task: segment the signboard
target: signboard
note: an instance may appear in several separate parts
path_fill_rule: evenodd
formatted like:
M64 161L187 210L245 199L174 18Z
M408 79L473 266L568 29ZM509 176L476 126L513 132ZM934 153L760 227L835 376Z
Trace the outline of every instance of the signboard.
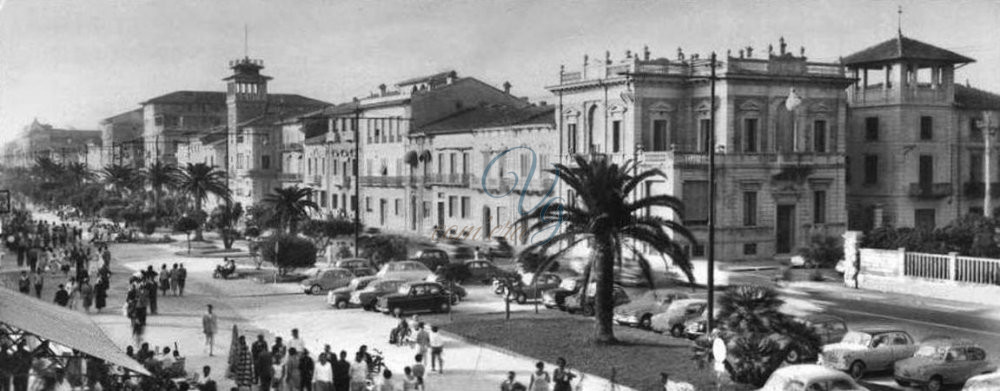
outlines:
M10 190L0 190L0 214L6 214L11 212L11 207Z

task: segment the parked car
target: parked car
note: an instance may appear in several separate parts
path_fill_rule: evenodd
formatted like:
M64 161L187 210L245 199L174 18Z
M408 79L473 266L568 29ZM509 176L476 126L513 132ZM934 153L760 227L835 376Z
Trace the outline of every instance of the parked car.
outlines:
M567 312L572 313L579 312L586 316L592 316L595 312L596 283L592 283L586 292L587 296L585 300L582 297L583 290L581 290L574 294L566 297L564 305ZM622 287L616 285L613 288L613 307L629 303L630 299Z
M399 279L409 281L423 280L429 275L433 274L431 270L421 262L413 261L398 261L396 262L389 262L382 266L376 276L383 279Z
M668 332L673 336L678 338L684 336L684 323L689 320L701 317L707 306L707 301L703 299L683 299L672 302L667 311L653 316L650 325L652 330L661 333Z
M840 371L813 364L801 364L782 367L773 372L766 383L759 391L784 391L793 390L812 391L816 390L823 391L868 391L868 389L857 384L854 379Z
M562 280L558 275L551 273L542 273L538 275L533 283L529 283L524 281L516 286L513 291L509 295L503 294L504 298L509 298L515 301L519 304L525 304L527 301L540 299L544 291L558 287Z
M366 310L373 310L378 300L381 296L394 293L398 291L400 287L406 283L406 281L397 279L376 279L364 288L351 293L349 300L349 306L360 307Z
M413 282L401 285L397 292L381 296L378 300L376 309L381 312L400 316L406 313L419 312L448 312L451 305L450 296L440 284L429 282Z
M691 298L687 293L674 291L660 292L651 291L644 294L637 299L627 304L616 307L614 313L614 321L620 325L635 326L646 329L650 329L652 317L657 314L665 312L674 301Z
M475 252L473 248L469 246L464 244L460 244L453 247L451 254L451 259L457 262L462 262L476 258L475 257Z
M367 276L371 276L375 274L376 270L368 259L360 258L347 258L345 259L334 261L333 267L342 268L350 270L358 277Z
M348 286L335 289L328 292L327 301L328 305L340 309L344 309L348 307L352 293L356 291L364 289L373 281L377 280L377 277L371 276L366 276L354 278Z
M836 316L823 314L812 314L797 319L811 328L820 336L823 345L836 343L841 341L848 331L847 325L844 319Z
M500 259L510 259L514 257L514 249L504 236L494 236L493 241L486 250L485 256L488 260L493 261Z
M349 285L351 281L356 277L350 270L338 268L331 268L327 269L319 269L312 275L307 277L299 283L306 294L319 294L326 291L343 287Z
M1000 372L993 372L993 373L978 375L971 378L966 381L962 391L989 391L1000 390Z
M974 376L995 372L998 366L986 360L986 351L970 340L960 339L941 338L924 341L911 357L895 363L893 377L898 384L904 386L922 387L930 391L937 391L948 385L961 385Z
M419 262L425 265L430 270L437 270L438 267L448 265L450 261L448 254L444 250L438 249L425 249L417 252L414 257L409 260Z
M464 299L467 295L467 290L457 282L448 280L438 274L432 274L423 281L431 282L435 282L441 285L445 288L445 290L453 294L453 304Z
M546 308L557 308L564 311L565 309L565 298L578 292L583 283L581 278L569 278L563 280L557 288L547 290L543 292L542 302Z
M820 359L820 364L830 368L847 372L855 379L861 379L867 371L891 370L897 361L911 357L917 349L913 339L907 332L896 329L871 328L855 331L849 331L839 343L824 345Z
M500 271L500 268L496 266L493 262L486 260L469 260L464 262L467 269L471 280L481 282L484 284L489 284L493 277L497 275Z

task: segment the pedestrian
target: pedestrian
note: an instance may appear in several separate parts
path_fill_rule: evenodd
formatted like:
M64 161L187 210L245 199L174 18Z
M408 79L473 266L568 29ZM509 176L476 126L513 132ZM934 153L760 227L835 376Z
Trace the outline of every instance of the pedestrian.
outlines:
M553 391L572 391L571 380L577 376L566 368L567 362L562 356L557 359L557 368L553 370L552 376L553 384L554 384Z
M43 251L39 246L34 246L28 250L27 254L27 258L28 266L29 270L34 271L37 269L40 257Z
M31 277L32 283L35 293L36 298L41 298L41 293L43 289L44 279L43 272L39 270L32 273Z
M154 315L158 314L158 304L157 295L158 289L156 281L156 276L155 272L152 276L147 278L145 283L146 287L146 291L149 297L149 304L150 314Z
M313 360L309 355L309 351L307 349L303 349L301 354L300 363L300 372L301 376L300 389L304 391L312 391L312 386L315 368L315 364Z
M66 288L69 294L68 308L72 309L76 309L77 304L79 300L79 287L77 281L75 277L71 277L67 283Z
M364 355L360 352L356 354L354 363L351 364L350 371L350 391L366 391L366 382L369 371L369 367L365 361Z
M439 374L443 374L443 361L442 357L443 349L443 340L440 334L437 326L432 326L429 338L429 342L431 354L431 364L432 372L436 366Z
M31 280L28 275L27 271L22 271L18 283L19 293L30 295L31 289Z
M478 246L476 246L474 250L474 260L479 260L481 252L480 251L480 247Z
M259 357L262 352L268 352L268 346L263 334L258 334L257 339L251 346L251 356L254 361L255 365L255 382L258 380L256 374L259 369L257 365L259 362Z
M106 307L107 292L109 288L108 280L104 276L98 277L98 281L94 288L95 296L95 307L98 313L100 313L102 309Z
M536 370L532 373L531 378L529 385L529 390L534 391L550 391L550 383L551 381L548 373L544 369L544 363L540 362L536 362Z
M69 294L66 290L63 284L60 284L56 293L55 292L54 302L58 305L65 307L68 305L69 299Z
M418 385L416 377L413 375L411 367L407 366L408 367L404 367L404 376L402 382L402 391L418 391Z
M289 340L288 345L289 348L294 348L301 353L304 349L304 343L299 336L299 331L297 328L291 330L292 338Z
M379 386L379 391L396 391L396 388L392 379L392 372L388 369L383 370L383 379L382 383L380 388Z
M183 296L187 274L187 271L182 262L179 265L177 280L178 286L178 292L179 296Z
M254 375L259 386L260 391L266 391L270 390L275 376L273 365L273 359L269 351L265 349L264 351L259 352L254 361Z
M429 333L426 328L424 323L420 322L417 327L417 331L415 339L419 354L426 356L429 349L430 342L430 338ZM432 368L434 364L432 360Z
M93 287L89 283L89 281L85 279L82 282L80 286L80 293L82 300L82 304L85 311L89 313L90 308L93 304L94 292Z
M301 371L301 358L298 352L295 348L291 347L288 350L288 357L285 361L283 371L285 376L284 381L283 391L301 391L302 374Z
M171 292L174 296L178 296L178 284L179 270L178 265L179 264L175 263L169 275L170 276L168 280Z
M13 379L13 391L27 391L30 373L33 360L32 354L28 349L23 339L18 344L16 351L12 355L12 364L9 369Z
M516 376L515 372L509 371L506 379L501 383L500 390L503 391L524 391L525 389L524 385L520 383L515 380Z
M217 391L217 384L214 378L211 373L211 367L207 365L203 367L203 374L197 382L199 391Z
M335 362L333 362L333 383L335 391L350 391L350 375L351 365L347 358L347 352L342 350L339 354L339 360L334 357Z
M314 374L314 384L313 391L333 391L333 384L334 380L333 375L333 366L329 360L331 358L325 353L319 354L318 362L315 367Z
M137 278L134 284L136 288L134 294L135 298L134 301L135 305L134 309L135 315L141 325L143 328L146 324L147 309L149 305L149 295L147 286L141 279Z
M253 384L253 367L254 363L247 345L245 336L240 335L238 339L235 364L236 363L233 373L234 380L237 386L250 388Z
M283 343L282 337L275 337L275 343L271 349L272 356L282 361L287 352L287 347Z
M205 336L205 343L209 352L209 356L214 356L214 337L217 332L217 318L215 314L213 314L213 306L209 303L207 306L207 313L202 318L203 328L203 332Z
M159 287L161 295L165 297L170 287L170 271L168 268L167 264L163 263L161 268L161 272L159 274Z
M422 391L425 387L424 382L424 377L426 373L426 369L423 363L424 356L418 353L415 357L415 362L412 368L413 374L417 381L418 386Z

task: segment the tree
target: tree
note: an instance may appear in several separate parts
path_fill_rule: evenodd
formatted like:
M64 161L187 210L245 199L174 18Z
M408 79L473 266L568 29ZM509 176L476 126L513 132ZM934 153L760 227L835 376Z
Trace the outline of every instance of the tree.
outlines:
M210 224L217 228L222 238L225 250L231 249L234 242L238 236L238 231L232 228L238 220L242 217L243 209L241 203L225 203L217 206L210 216Z
M263 203L258 202L246 208L245 213L247 217L246 224L247 228L254 227L261 231L266 229L279 228L279 223L275 218L274 213L270 210L268 206ZM259 235L251 235L253 236L260 236Z
M142 181L141 173L134 168L126 165L112 164L107 166L100 172L104 183L108 186L117 194L122 197L126 196L138 189Z
M326 219L309 219L302 227L302 233L307 236L313 239L315 243L322 253L336 237L353 234L356 226L353 220L343 219L329 217Z
M558 164L550 172L555 175L577 194L577 202L566 204L559 200L543 206L521 218L519 222L530 223L529 232L542 232L559 228L553 224L560 221L562 232L554 232L549 240L533 243L525 250L549 254L549 259L540 265L538 270L543 270L565 252L582 242L587 241L593 251L584 271L588 279L592 270L596 284L595 301L595 341L599 343L615 342L612 319L615 265L623 262L622 249L631 250L651 287L653 282L650 266L642 251L634 246L641 242L657 251L685 273L689 281L693 282L692 266L683 248L668 232L672 232L694 244L695 238L681 223L658 216L639 213L649 208L665 208L681 214L684 204L678 199L668 195L656 195L640 198L632 194L642 182L658 177L667 178L660 170L643 171L633 175L635 162L626 162L623 166L611 162L605 157L598 156L589 160L582 156L575 156L573 166ZM549 250L562 246L562 250L550 254ZM584 295L589 284L584 284Z
M261 251L264 261L272 263L278 270L280 275L284 275L291 268L299 268L312 267L316 261L316 246L309 240L301 237L290 235L276 235L267 239L261 246Z
M160 217L160 203L164 189L170 190L175 188L179 182L181 176L180 171L176 166L157 160L146 168L142 170L142 176L152 192L154 210L157 216Z
M263 204L269 208L279 223L283 232L290 234L296 234L298 223L309 218L309 212L312 210L318 210L319 206L310 199L313 193L313 189L309 188L301 188L297 186L282 188L274 188L271 194L263 199Z
M390 261L406 259L409 240L404 236L388 234L378 235L364 236L360 238L359 256L370 260L377 266Z
M199 229L200 223L195 219L189 216L184 216L177 221L173 227L175 231L179 231L185 233L187 237L188 247L188 252L190 255L191 248L190 241L191 243L190 235L190 231Z
M214 195L221 198L227 202L230 202L230 193L226 183L226 173L204 163L193 164L189 162L181 173L180 179L178 185L178 189L182 192L192 197L195 211L203 211L202 205L204 200L210 195ZM204 240L200 226L196 231L195 240L199 241Z
M816 268L823 267L832 267L840 260L844 258L842 241L837 237L817 234L810 237L810 241L807 247L800 248L798 252L808 262Z

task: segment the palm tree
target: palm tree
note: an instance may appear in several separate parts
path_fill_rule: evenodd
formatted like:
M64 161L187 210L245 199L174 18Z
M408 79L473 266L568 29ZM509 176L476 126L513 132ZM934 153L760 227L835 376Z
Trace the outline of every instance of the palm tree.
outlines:
M310 210L316 210L320 207L310 199L314 189L308 188L301 188L297 186L282 188L274 188L272 193L263 199L263 203L268 206L276 219L280 222L280 226L282 230L290 234L294 234L297 230L297 223L308 219Z
M653 215L641 215L641 211L654 207L668 208L679 214L684 206L679 199L668 195L655 195L633 200L631 193L644 181L665 175L659 170L642 171L633 176L635 162L627 162L623 165L615 164L600 156L589 160L582 156L576 156L573 168L558 163L551 172L577 194L577 202L568 204L556 202L524 216L518 221L531 224L528 231L543 232L558 228L554 223L561 223L561 232L554 232L549 240L531 244L525 251L538 251L543 254L550 254L547 260L539 265L538 270L546 270L561 255L581 242L587 241L593 253L584 270L584 279L589 281L593 269L596 284L595 301L596 332L595 341L599 343L611 343L615 341L612 324L613 296L616 262L621 266L623 248L629 249L635 256L644 276L652 286L652 277L648 260L635 244L642 243L658 251L665 263L668 256L686 275L689 281L693 282L692 266L683 248L668 232L672 232L694 243L694 237L681 223ZM548 250L560 245L561 249L552 254ZM586 297L587 284L584 284L582 296Z
M156 161L142 171L145 180L152 190L154 209L158 218L160 215L160 202L164 188L171 189L175 188L180 179L180 170L175 166L168 163L164 163L160 161Z
M112 164L107 166L101 171L105 184L109 186L120 196L124 197L139 187L141 180L141 173L136 169L130 166L117 164Z
M202 206L204 199L210 195L214 195L224 199L226 202L230 202L230 193L226 183L226 173L204 163L189 164L182 170L178 184L178 189L193 198L196 213L204 213ZM200 241L204 239L200 225L196 232L195 240Z

